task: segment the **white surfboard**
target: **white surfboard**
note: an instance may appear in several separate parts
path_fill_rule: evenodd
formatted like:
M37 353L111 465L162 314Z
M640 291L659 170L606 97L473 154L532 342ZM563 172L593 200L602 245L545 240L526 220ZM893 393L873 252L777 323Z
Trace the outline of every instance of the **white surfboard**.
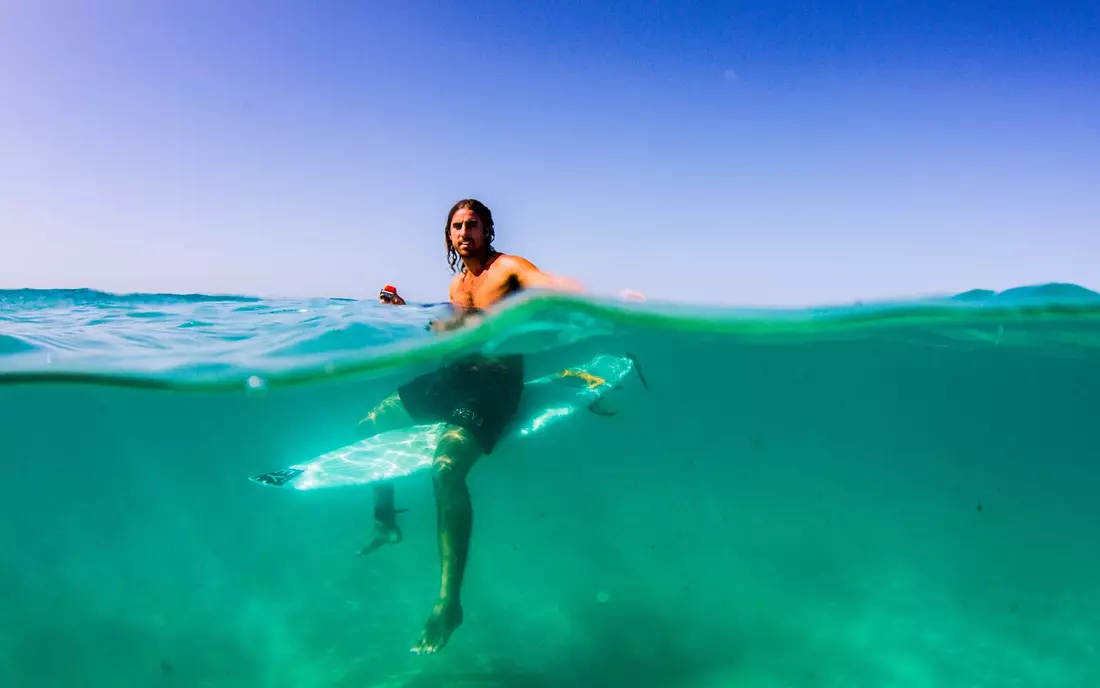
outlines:
M415 425L383 433L321 455L309 461L252 477L251 481L264 485L306 490L345 486L361 486L406 476L427 469L431 464L436 446L445 428L445 423ZM642 385L646 385L634 356L597 355L584 364L526 382L516 415L498 440L497 447L508 445L537 433L579 412L606 413L599 404L617 390L632 372L637 372Z

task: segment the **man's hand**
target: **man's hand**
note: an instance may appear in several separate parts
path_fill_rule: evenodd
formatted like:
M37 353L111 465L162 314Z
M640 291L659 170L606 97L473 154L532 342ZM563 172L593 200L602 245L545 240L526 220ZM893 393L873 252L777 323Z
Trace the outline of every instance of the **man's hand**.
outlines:
M434 332L446 332L470 325L475 324L484 319L484 314L473 312L461 312L451 317L440 320L434 320L429 323L428 330Z
M396 288L386 284L380 292L379 297L379 302L388 305L406 305L405 300L397 293Z

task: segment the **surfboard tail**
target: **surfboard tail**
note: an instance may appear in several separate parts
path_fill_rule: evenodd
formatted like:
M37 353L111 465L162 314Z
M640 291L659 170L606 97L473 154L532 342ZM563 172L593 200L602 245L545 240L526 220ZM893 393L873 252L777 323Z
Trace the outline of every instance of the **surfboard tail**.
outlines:
M294 468L287 468L266 473L249 478L250 480L259 484L277 487L282 487L292 482L304 472L303 470Z

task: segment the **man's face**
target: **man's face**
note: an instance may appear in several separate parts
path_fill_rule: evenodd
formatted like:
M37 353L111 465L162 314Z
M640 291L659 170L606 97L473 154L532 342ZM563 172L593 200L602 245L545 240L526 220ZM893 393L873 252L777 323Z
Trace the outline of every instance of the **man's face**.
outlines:
M484 250L485 240L484 230L480 219L472 209L461 208L452 216L449 230L451 242L460 257L481 256Z

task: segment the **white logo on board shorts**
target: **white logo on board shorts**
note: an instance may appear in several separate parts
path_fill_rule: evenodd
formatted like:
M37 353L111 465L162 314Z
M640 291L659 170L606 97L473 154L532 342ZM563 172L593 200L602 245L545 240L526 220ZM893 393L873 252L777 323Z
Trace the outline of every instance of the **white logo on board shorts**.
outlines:
M469 409L463 408L454 409L452 416L472 422L475 426L480 427L483 425L483 418L477 413Z

